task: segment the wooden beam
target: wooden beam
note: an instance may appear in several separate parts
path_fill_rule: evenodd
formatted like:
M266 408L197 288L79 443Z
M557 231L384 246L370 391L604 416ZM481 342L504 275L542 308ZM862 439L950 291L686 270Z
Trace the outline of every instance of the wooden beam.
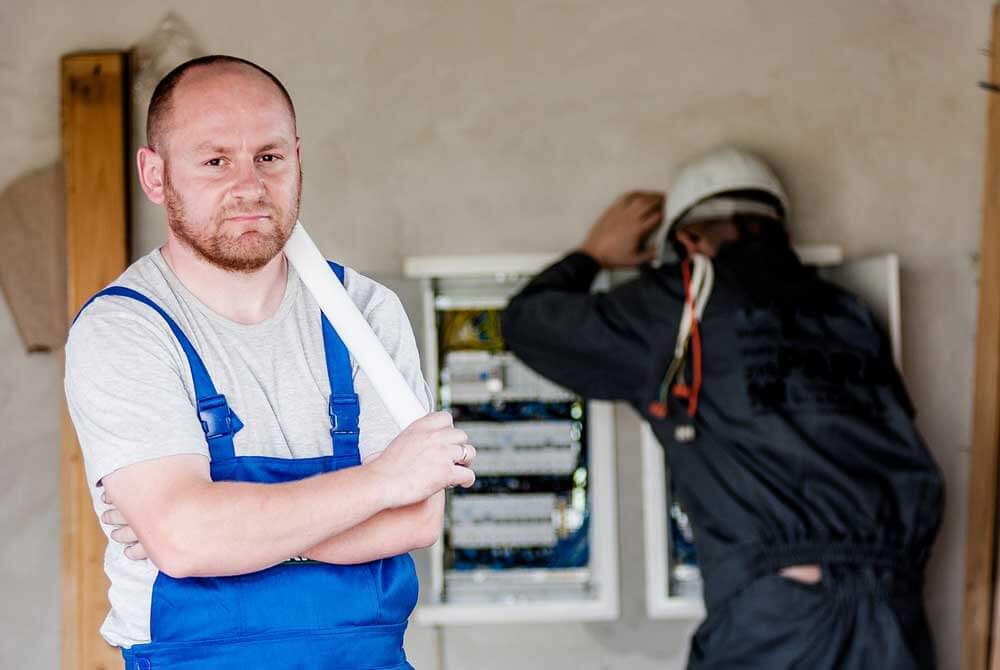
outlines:
M994 592L995 588L998 463L1000 448L1000 93L988 93L987 136L981 241L972 442L966 549L964 596L962 670L986 670L987 666L997 667L996 648L990 664L990 638L994 623ZM991 82L1000 84L1000 5L995 5L993 12L991 55Z
M65 167L68 282L68 319L72 319L78 309L92 295L115 279L127 265L128 188L127 184L128 80L127 58L125 53L93 53L64 56L61 65L62 154ZM108 583L102 564L107 540L96 519L75 434L64 405L61 458L63 599L62 604L63 647L62 666L64 670L120 669L123 661L118 651L101 638L98 631L108 611L107 591Z

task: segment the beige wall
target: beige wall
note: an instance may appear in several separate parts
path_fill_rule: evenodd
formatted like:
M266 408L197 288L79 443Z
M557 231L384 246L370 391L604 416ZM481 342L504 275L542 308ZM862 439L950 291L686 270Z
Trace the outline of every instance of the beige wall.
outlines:
M984 77L990 3L984 0L848 2L805 0L633 2L304 2L300 3L194 2L139 3L8 0L0 7L0 122L6 144L0 184L58 157L58 56L71 50L127 47L152 30L168 6L190 23L204 49L246 56L268 66L286 82L298 106L306 175L302 216L327 253L364 270L394 273L410 254L556 250L574 245L607 200L626 187L666 187L673 165L696 150L727 138L741 142L770 157L791 188L798 241L840 243L850 255L896 250L903 262L904 367L923 431L948 479L948 511L929 574L927 596L943 668L957 667L968 448L985 95L974 83ZM19 607L0 607L0 667L51 668L56 664L57 504L56 422L60 384L57 357L21 354L8 311L0 309L0 497L0 586ZM443 662L449 668L682 668L689 625L650 622L643 619L637 449L623 443L620 470L624 617L617 624L448 629L443 635ZM135 252L145 252L163 237L157 211L139 205L134 238ZM438 668L437 643L427 630L414 629L409 643L418 668ZM635 421L622 409L621 441L635 442Z

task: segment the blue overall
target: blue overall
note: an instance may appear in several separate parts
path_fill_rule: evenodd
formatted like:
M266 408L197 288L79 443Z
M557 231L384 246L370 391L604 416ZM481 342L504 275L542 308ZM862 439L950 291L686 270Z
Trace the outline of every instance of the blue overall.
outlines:
M159 572L153 587L150 620L151 642L122 650L127 670L190 669L266 669L319 668L335 670L412 670L403 651L403 638L409 616L417 601L418 583L411 557L406 554L359 565L333 565L299 558L252 574L228 577L196 577L176 579ZM99 296L124 296L151 306L165 320L187 356L194 384L198 416L209 448L212 480L269 483L290 481L359 465L359 401L354 389L349 352L326 318L321 315L327 369L331 387L330 408L332 455L298 459L234 455L233 437L244 425L217 391L198 353L171 317L148 297L130 289L112 286L95 295L83 309ZM342 283L344 267L329 263Z

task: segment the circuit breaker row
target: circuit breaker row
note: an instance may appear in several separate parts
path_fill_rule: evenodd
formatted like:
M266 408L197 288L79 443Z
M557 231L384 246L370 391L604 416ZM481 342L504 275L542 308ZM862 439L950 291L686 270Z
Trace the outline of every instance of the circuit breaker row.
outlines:
M442 370L442 382L447 384L450 403L466 404L519 401L566 402L575 399L573 394L539 375L525 365L509 352L475 351L462 350L447 352Z
M569 475L576 469L580 456L582 431L579 421L512 422L506 423L468 421L455 424L468 434L470 443L477 447L476 471L482 476L506 474L517 475Z

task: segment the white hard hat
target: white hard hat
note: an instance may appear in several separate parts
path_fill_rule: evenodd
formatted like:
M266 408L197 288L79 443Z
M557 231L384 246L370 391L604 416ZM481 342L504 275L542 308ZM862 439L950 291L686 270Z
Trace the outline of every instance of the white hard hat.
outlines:
M765 162L753 154L732 146L726 146L711 151L682 166L675 177L666 201L666 221L664 235L668 236L675 223L694 206L714 196L735 191L761 191L776 197L786 218L789 210L788 198L778 178Z

